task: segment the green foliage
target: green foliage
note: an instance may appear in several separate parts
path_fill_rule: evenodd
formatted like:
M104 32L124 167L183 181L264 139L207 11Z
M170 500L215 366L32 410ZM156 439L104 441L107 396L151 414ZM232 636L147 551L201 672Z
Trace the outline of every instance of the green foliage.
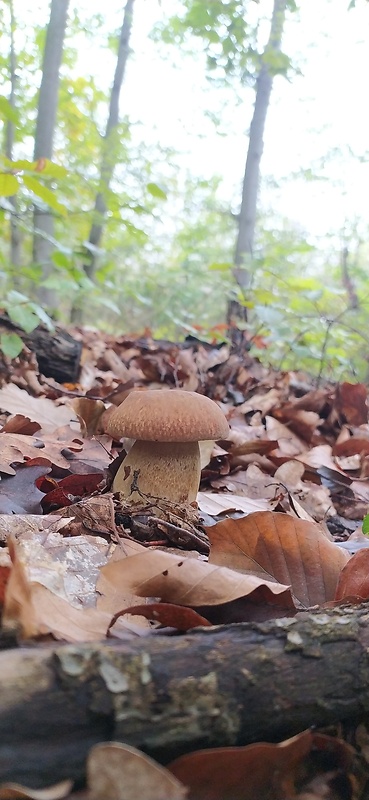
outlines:
M365 516L362 523L362 531L364 534L365 535L369 535L369 514Z
M244 81L254 77L256 67L260 64L257 46L257 22L253 13L252 5L244 0L214 0L210 3L205 3L201 0L182 0L183 13L169 19L168 23L157 28L156 35L161 37L164 42L178 45L189 44L191 37L195 37L201 42L206 58L208 68L214 77L238 75Z
M16 358L23 349L23 342L21 338L17 334L13 333L8 334L3 332L0 336L0 351L2 351L4 355L10 359Z
M282 369L301 369L319 378L350 380L368 380L368 362L367 355L369 343L366 321L369 311L369 295L366 285L366 271L360 269L359 264L352 268L352 276L359 299L359 308L352 308L345 288L341 283L335 260L322 262L320 252L308 242L300 231L294 230L287 222L282 230L268 230L264 222L259 243L259 253L253 264L253 284L248 297L239 296L239 301L249 309L248 330L251 344L251 353ZM366 262L364 251L359 258ZM324 274L324 282L319 278Z
M50 330L54 329L52 321L43 308L36 303L32 301L26 296L15 290L10 290L7 294L3 303L3 307L14 324L22 328L27 333L31 333L41 322Z

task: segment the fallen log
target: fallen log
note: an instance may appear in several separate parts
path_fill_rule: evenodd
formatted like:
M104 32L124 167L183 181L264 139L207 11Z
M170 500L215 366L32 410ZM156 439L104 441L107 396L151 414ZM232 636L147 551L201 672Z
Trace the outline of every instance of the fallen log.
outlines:
M98 741L116 740L132 744L165 763L180 754L204 747L243 744L261 740L278 741L310 726L322 726L345 720L358 721L366 717L369 701L369 613L366 606L342 608L263 623L244 623L197 630L183 636L153 635L124 643L70 644L40 644L5 650L0 653L0 781L13 780L40 787L67 777L83 779L85 758L90 747Z
M40 372L46 377L51 377L60 383L77 381L80 368L80 360L82 349L82 343L73 338L68 332L58 326L52 331L41 325L34 329L31 333L27 333L12 322L6 314L0 313L0 326L7 331L18 334L24 343L36 356Z

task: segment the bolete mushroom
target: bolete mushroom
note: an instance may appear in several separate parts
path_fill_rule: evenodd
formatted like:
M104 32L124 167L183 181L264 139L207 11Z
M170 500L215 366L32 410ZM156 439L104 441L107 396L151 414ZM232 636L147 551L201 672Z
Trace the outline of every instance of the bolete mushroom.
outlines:
M196 501L201 471L199 441L226 438L229 431L227 420L218 405L207 397L196 393L178 389L155 389L144 391L132 391L110 417L105 430L117 440L124 436L136 440L119 468L113 483L113 491L119 492L123 497L142 502L142 496L157 497L177 503Z

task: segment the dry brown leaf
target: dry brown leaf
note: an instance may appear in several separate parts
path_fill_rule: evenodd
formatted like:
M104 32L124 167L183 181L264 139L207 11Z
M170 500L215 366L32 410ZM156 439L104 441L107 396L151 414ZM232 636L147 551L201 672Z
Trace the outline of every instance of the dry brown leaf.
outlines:
M148 603L144 605L137 605L127 608L114 617L112 623L114 625L115 619L124 614L128 614L136 616L141 615L150 621L159 623L163 626L167 627L171 627L184 632L196 627L203 626L207 627L212 625L209 621L194 610L194 609L169 603Z
M280 404L280 393L277 389L273 388L267 392L262 394L253 394L251 398L238 407L238 411L246 414L253 411L260 411L264 417L271 409Z
M71 399L70 404L79 420L81 427L81 433L84 439L85 438L92 436L97 432L101 417L105 410L105 404L100 400L96 400L85 397L79 397Z
M197 496L197 502L200 510L210 515L215 516L232 511L243 511L246 515L256 511L266 510L270 510L270 502L264 498L254 499L235 494L223 494L211 492L199 492Z
M270 580L274 579L281 584L290 585L293 593L304 606L319 605L334 598L336 587L340 573L349 558L338 546L330 542L317 524L295 518L286 514L268 511L255 513L240 519L228 519L206 529L211 545L209 562L234 570L253 573Z
M365 601L369 600L369 550L366 548L358 551L348 562L344 567L340 575L334 600L343 601L349 598L354 598Z
M267 416L265 419L267 432L269 438L278 441L278 447L275 451L275 453L281 456L292 458L306 451L307 447L305 443L298 437L285 425L281 423L273 417Z
M195 607L222 604L249 595L263 584L273 595L281 596L281 606L285 602L293 608L288 586L262 579L254 575L244 575L227 568L192 559L182 558L156 550L143 553L115 562L111 562L101 568L101 574L104 581L104 591L117 591L135 594L142 597L160 598L160 601ZM101 591L101 578L97 584L97 590Z
M63 598L54 594L42 585L28 580L25 568L19 556L19 549L15 540L10 538L9 549L13 564L9 579L6 587L3 620L4 627L19 629L21 638L30 639L51 633L56 638L71 642L95 641L104 638L111 620L111 614L92 608L83 609L74 607ZM114 630L114 635L129 637L138 633L137 626L126 621L120 620Z
M1 471L9 471L4 468L8 465L17 462L22 462L26 459L32 459L39 457L49 460L51 464L59 467L64 470L69 469L69 461L62 455L61 450L65 449L70 443L53 442L49 441L45 444L40 438L20 434L2 433L0 436L0 467ZM74 447L81 449L81 443L74 442Z
M72 788L73 782L69 780L64 780L64 781L42 789L34 789L15 783L6 783L0 784L0 800L62 800L68 796Z
M189 800L284 800L296 797L296 785L309 781L311 772L316 775L326 771L330 777L332 773L342 780L343 772L348 771L352 760L352 748L343 741L322 734L306 731L279 744L258 743L242 747L233 747L203 750L185 755L172 762L167 768L184 784L189 787ZM321 752L325 757L325 764L322 759Z
M44 433L53 433L56 428L66 425L69 425L71 421L75 424L75 430L79 433L79 424L75 413L69 406L63 405L58 406L52 401L46 398L34 398L26 391L21 389L14 384L9 383L0 390L0 408L12 414L21 414L40 424L41 428Z
M304 463L305 464L318 469L323 466L336 471L336 463L332 456L332 446L323 444L325 445L318 445L303 453L303 455L296 455L296 459Z
M90 800L183 800L187 795L187 790L169 771L135 748L116 742L95 745L91 750L87 762L87 778Z

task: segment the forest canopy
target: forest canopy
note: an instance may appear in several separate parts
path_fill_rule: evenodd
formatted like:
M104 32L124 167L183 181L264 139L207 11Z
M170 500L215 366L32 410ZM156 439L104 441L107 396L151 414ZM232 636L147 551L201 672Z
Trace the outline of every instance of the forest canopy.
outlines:
M366 69L356 69L368 51L363 32L369 13L367 2L323 0L319 20L303 4L289 0L215 0L207 5L199 0L114 0L103 13L100 4L67 0L41 0L29 11L20 0L6 0L1 4L0 105L2 148L0 180L1 306L10 319L29 333L39 324L88 324L116 334L150 329L156 337L180 339L189 334L216 341L226 338L283 369L300 367L319 377L367 379L367 224L362 194L368 169L367 124L361 114ZM1 333L1 347L6 355L15 356L23 344L16 333ZM338 60L344 46L348 58Z

